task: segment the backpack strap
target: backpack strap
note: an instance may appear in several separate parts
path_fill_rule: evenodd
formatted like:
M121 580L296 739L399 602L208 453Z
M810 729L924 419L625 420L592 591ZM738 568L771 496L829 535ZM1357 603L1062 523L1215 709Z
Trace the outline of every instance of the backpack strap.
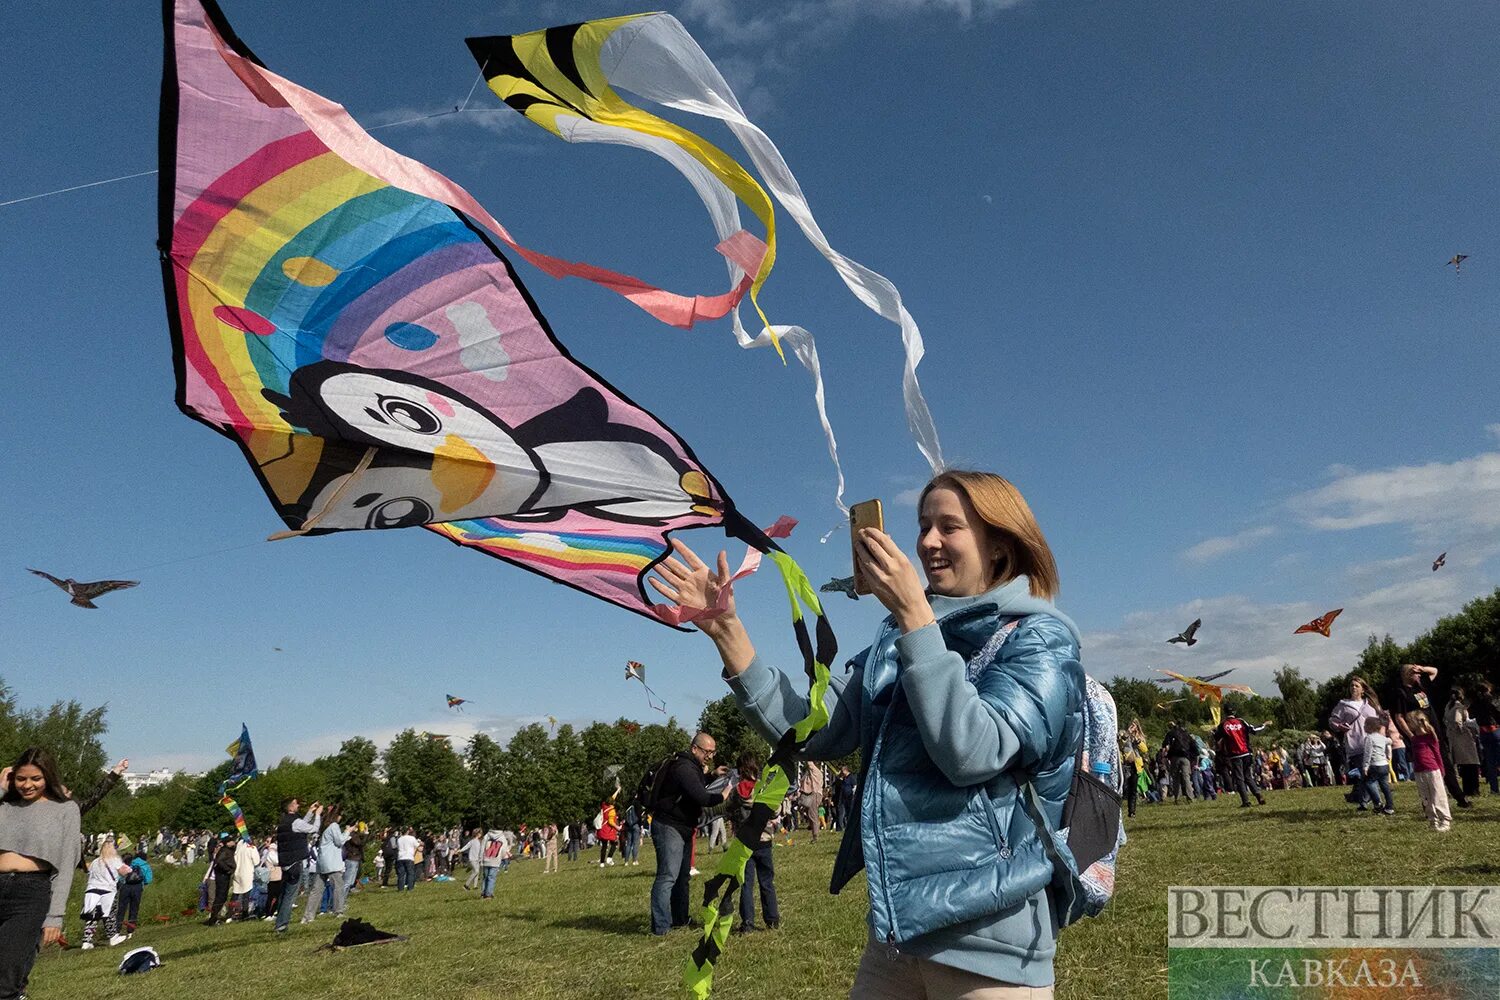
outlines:
M999 651L1005 642L1016 629L1023 618L1013 618L999 626L982 647L971 656L966 667L966 679L972 683L997 659Z

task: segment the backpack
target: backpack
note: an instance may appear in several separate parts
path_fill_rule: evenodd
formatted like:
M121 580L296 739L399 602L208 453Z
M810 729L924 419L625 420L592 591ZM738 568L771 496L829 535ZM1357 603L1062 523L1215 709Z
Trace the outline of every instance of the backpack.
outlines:
M499 839L485 841L483 856L490 859L495 859L500 857L503 842Z
M600 830L604 825L604 813L602 807L596 814L592 822L593 829L596 831Z
M151 867L142 859L137 859L132 865L136 870L140 877L142 883L148 885L152 883L153 879L153 873Z
M159 967L163 964L155 950L149 947L141 947L128 952L122 960L118 968L118 974L134 974L148 972Z
M631 801L637 806L642 813L655 812L660 791L660 783L668 766L678 755L672 754L655 763L646 769L638 785Z
M1028 781L1022 788L1022 803L1037 829L1038 836L1054 870L1052 889L1059 926L1066 926L1085 916L1098 916L1113 895L1119 848L1127 841L1121 817L1121 769L1117 707L1109 691L1093 677L1085 675L1084 731L1075 763L1071 786L1064 804L1061 828L1054 830L1037 796L1034 784ZM1019 619L1003 624L970 662L967 674L971 681L997 658L1001 646L1018 625Z

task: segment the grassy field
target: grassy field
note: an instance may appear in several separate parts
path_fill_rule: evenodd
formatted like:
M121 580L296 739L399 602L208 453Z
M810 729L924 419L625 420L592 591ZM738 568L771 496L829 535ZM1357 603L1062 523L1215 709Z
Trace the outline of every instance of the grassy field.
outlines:
M32 975L31 995L45 998L215 1000L237 995L298 1000L406 997L525 1000L565 997L624 998L681 996L674 986L693 936L682 930L660 940L648 936L647 903L653 870L648 848L639 867L599 869L596 862L563 863L560 874L543 876L539 862L520 862L500 879L496 898L486 902L456 883L420 884L412 895L372 890L352 897L348 911L411 940L336 953L314 951L338 930L329 917L279 936L261 921L208 928L183 917L163 926L148 919L195 903L198 872L167 872L145 891L142 928L125 948L45 953ZM1177 884L1494 884L1500 871L1500 797L1483 797L1457 816L1451 834L1436 835L1423 826L1414 787L1398 785L1395 817L1355 814L1334 788L1270 792L1268 806L1240 810L1237 800L1145 807L1130 824L1117 895L1105 915L1065 931L1058 951L1059 998L1158 998L1166 995L1166 886ZM714 994L723 1000L779 1000L846 996L864 940L865 890L859 879L836 898L826 892L838 834L776 848L777 884L784 921L781 930L731 938ZM146 976L119 977L114 970L126 947L155 946L167 964ZM76 918L69 921L68 937L80 940Z

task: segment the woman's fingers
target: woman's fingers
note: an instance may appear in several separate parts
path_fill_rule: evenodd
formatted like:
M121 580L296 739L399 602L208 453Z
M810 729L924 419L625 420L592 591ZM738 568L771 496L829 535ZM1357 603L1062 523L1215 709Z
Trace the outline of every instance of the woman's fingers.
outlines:
M718 553L717 568L717 583L721 586L725 585L729 582L731 578L726 551L722 550Z
M674 603L680 603L678 600L678 592L676 588L668 586L657 578L653 576L648 578L648 583L659 593Z
M693 570L706 569L706 565L681 539L673 538L672 543L673 547Z

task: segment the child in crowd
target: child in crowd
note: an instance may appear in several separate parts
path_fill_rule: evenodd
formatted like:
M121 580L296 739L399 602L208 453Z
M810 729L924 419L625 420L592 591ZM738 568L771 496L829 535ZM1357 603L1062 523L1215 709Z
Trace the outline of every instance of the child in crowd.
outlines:
M1414 772L1414 779L1421 797L1424 813L1434 830L1446 833L1451 827L1451 816L1443 776L1443 767L1438 739L1427 715L1422 712L1410 712L1404 717L1413 735L1409 745Z
M100 855L89 865L81 915L84 923L82 949L92 949L99 927L103 926L110 946L116 946L127 938L118 932L115 907L118 881L121 877L129 874L132 869L122 860L112 839L106 839L101 846Z
M1391 754L1392 741L1384 733L1388 720L1377 715L1364 719L1365 737L1363 748L1363 770L1367 797L1375 809L1386 815L1394 815L1393 800L1390 784ZM1360 804L1359 811L1364 811L1364 803Z

